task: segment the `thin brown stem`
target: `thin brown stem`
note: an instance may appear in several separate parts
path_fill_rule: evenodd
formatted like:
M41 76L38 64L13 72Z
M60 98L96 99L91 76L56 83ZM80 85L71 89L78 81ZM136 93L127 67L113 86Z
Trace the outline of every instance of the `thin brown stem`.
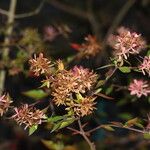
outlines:
M150 133L144 130L141 130L130 127L124 126L119 126L110 124L111 127L122 128L122 129L126 129L139 133L145 134L146 133ZM97 127L92 129L86 132L89 134L103 127L101 126L103 125L101 125L97 126Z
M63 2L56 0L47 0L48 3L56 8L57 8L72 15L79 17L83 19L89 20L88 19L88 13L85 11L83 11L79 9L68 5L63 3Z
M9 12L0 8L0 14L8 16Z
M120 10L118 13L118 15L117 15L112 23L112 24L109 29L104 39L104 43L103 41L104 45L103 45L105 48L105 45L109 35L112 34L117 27L121 22L122 20L130 9L134 4L136 1L137 0L128 0L125 4Z
M93 29L93 34L95 35L99 42L99 26L100 26L98 21L97 20L93 11L93 0L88 0L87 2L87 6L88 18L89 22L91 25L92 31Z
M15 19L19 19L29 17L36 15L40 12L43 7L45 0L42 0L42 1L37 8L33 11L21 14L17 14L15 15Z
M80 130L81 133L80 133L86 141L90 147L91 150L96 150L95 145L95 144L91 142L89 138L87 137L87 133L84 131L82 126L81 123L80 119L79 118L78 123Z

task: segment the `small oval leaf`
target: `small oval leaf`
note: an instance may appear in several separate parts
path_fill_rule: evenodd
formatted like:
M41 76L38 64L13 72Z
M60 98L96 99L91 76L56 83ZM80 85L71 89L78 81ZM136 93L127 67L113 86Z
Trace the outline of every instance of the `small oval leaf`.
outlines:
M26 96L34 99L37 100L44 98L48 96L49 95L42 90L40 89L33 89L35 90L31 90L24 92L23 91L23 95L25 95Z
M130 73L131 71L131 69L129 67L125 66L121 67L119 67L119 70L123 73Z

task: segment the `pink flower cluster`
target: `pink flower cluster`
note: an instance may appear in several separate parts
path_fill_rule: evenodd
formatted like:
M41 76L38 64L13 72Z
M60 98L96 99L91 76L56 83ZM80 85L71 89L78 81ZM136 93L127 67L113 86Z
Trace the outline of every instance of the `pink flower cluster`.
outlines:
M129 56L129 54L139 54L139 53L142 49L146 47L146 43L141 36L141 35L134 32L130 32L127 28L122 27L120 28L119 28L117 32L118 32L118 35L111 35L108 40L110 46L115 49L114 55L120 60L125 59L127 59Z
M150 77L150 56L145 56L142 63L139 67L139 68L145 76L146 72Z
M128 88L128 90L129 90L131 95L136 95L139 99L142 95L147 96L148 96L149 93L150 95L150 83L149 85L147 81L146 81L134 79L133 82L131 82Z

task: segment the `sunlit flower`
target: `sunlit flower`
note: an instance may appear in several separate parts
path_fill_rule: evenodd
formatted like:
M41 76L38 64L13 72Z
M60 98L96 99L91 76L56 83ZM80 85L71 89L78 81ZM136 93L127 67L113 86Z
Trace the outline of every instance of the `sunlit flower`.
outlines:
M62 60L59 59L57 62L57 66L59 71L65 70L64 69L64 65L62 61Z
M147 96L148 96L149 93L150 95L150 83L149 85L147 81L146 81L134 79L132 83L131 82L128 88L128 90L129 90L131 95L136 95L139 99L142 95Z
M125 58L123 59L127 59L129 56L129 54L139 54L140 51L146 47L146 43L141 36L141 34L137 34L136 32L132 32L127 29L127 28L126 28L123 27L119 28L117 32L118 32L118 35L111 35L108 40L110 46L112 46L115 50L114 54L119 60Z
M10 118L16 121L19 125L22 125L22 123L25 127L25 129L29 127L32 127L33 125L37 125L42 123L46 117L44 113L40 110L37 109L33 107L31 107L27 104L26 104L22 105L22 106L18 108L14 108L15 114Z
M79 117L83 117L84 116L89 115L97 108L93 106L97 103L95 102L94 102L96 98L97 97L86 97L82 99L81 98L80 102L76 103L75 101L71 101L66 109L66 110L70 111L68 110L72 110L75 115Z
M145 56L142 63L139 67L139 68L145 76L146 72L150 77L150 56Z
M43 57L43 53L40 53L38 58L35 54L34 57L34 58L29 60L30 66L31 64L30 69L33 73L34 72L35 75L38 76L42 74L45 74L50 72L50 68L52 67L51 61L50 61L46 58Z
M51 87L52 87L52 92L53 90L52 95L54 96L54 100L55 104L59 106L61 104L65 104L66 100L70 95L71 93L74 89L74 87L78 84L75 81L75 80L71 71L64 70L62 71L57 74L56 75L53 80Z
M10 106L10 105L12 102L10 99L9 95L7 94L6 94L0 97L0 116L4 116L2 115L7 111Z
M77 87L76 85L75 90L74 92L78 92L85 93L85 92L87 89L90 90L92 86L96 83L98 77L97 74L93 73L93 71L88 70L90 69L84 68L81 66L77 67L79 66L76 66L71 70L75 79L77 83Z

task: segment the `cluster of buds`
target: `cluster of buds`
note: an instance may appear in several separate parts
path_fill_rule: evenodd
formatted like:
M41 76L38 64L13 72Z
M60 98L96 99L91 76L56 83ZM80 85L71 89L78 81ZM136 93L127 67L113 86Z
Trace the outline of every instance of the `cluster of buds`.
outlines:
M43 57L43 53L40 53L38 57L35 55L34 54L34 58L29 60L29 63L31 67L30 68L31 71L37 76L41 75L42 74L49 74L53 65L51 63L51 61L50 61L46 58Z
M7 112L7 111L10 106L10 105L12 102L10 99L9 95L7 94L6 94L0 97L0 116L3 116L4 113Z
M134 32L130 32L127 28L122 27L120 28L119 28L117 32L118 32L118 35L112 35L108 38L108 42L110 46L114 49L115 49L115 50L114 54L117 59L120 60L127 59L129 56L129 54L139 54L140 51L146 47L146 43L141 36L141 35Z
M78 44L72 43L71 45L73 48L78 50L79 51L79 55L80 57L84 56L88 58L91 56L93 57L100 52L101 48L101 47L96 38L96 37L89 35L86 37L85 38L85 42L80 45Z
M146 81L134 79L133 82L131 82L128 88L128 90L129 90L131 95L136 95L139 99L142 95L147 96L150 94L150 83L149 85L147 81Z
M150 77L150 56L145 56L142 63L139 67L139 71L140 69L145 76L146 72Z
M46 118L45 114L40 110L37 109L33 107L31 107L27 104L25 104L23 105L18 108L16 108L18 107L14 108L15 114L10 118L16 121L19 125L23 125L21 124L25 125L25 129L29 127L31 127L35 125L41 124Z

